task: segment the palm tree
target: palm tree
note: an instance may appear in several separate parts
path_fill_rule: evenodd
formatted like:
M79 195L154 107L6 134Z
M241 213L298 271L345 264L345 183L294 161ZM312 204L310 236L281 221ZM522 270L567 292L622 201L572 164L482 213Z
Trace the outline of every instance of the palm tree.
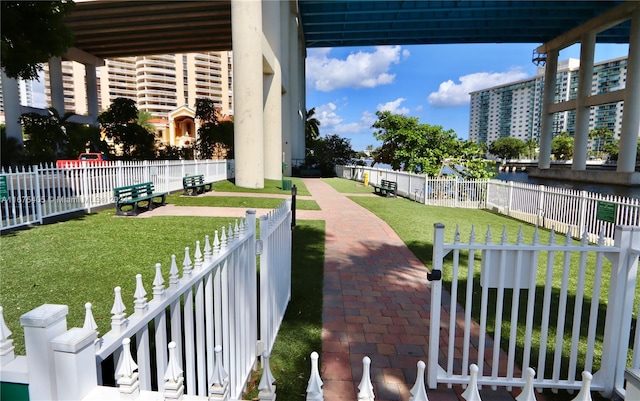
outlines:
M320 134L319 127L321 124L319 120L314 117L315 111L315 107L306 111L305 132L305 139L308 149L312 143L318 138Z
M154 118L152 114L149 112L145 110L139 110L137 116L137 121L138 125L139 125L149 132L153 133L156 131L156 127L149 121Z

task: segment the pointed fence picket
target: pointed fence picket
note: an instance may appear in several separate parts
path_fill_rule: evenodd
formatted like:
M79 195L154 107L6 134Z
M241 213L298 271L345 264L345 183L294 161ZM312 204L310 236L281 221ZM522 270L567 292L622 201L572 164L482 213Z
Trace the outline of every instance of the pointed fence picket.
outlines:
M311 355L311 373L308 383L306 401L324 401L323 388L323 383L318 370L319 356L314 351ZM371 372L371 359L367 355L362 359L363 369L356 401L375 401L375 388L372 383ZM467 367L470 373L462 383L467 387L460 397L467 401L483 401L479 389L479 368L475 363ZM417 362L417 374L414 384L411 388L409 401L429 401L428 394L424 379L426 364L422 361ZM531 367L524 369L522 377L522 391L515 397L516 401L536 401L534 383L535 372ZM591 401L591 389L592 375L585 370L582 374L583 378L579 392L572 401ZM402 399L399 393L397 399Z
M144 286L142 274L136 274L132 313L128 314L128 303L120 287L114 288L111 312L111 329L98 339L91 303L85 304L84 327L66 330L67 307L63 305L44 305L20 318L25 330L26 357L15 357L9 329L4 322L0 307L0 366L2 379L15 383L28 383L30 398L55 400L82 399L86 401L117 398L134 399L150 392L161 392L166 399L180 399L181 395L212 400L240 399L252 372L257 366L259 351L270 340L259 337L258 329L262 321L268 321L270 337L276 335L290 296L290 280L291 246L291 202L287 201L259 221L265 228L260 245L277 258L261 261L260 281L257 269L257 244L255 211L248 210L244 218L214 231L212 238L206 235L203 242L196 241L194 249L186 246L180 278L177 257L172 255L169 270L158 263L153 268L154 277L150 293ZM268 367L269 352L265 351L262 362L266 376L261 383L261 399L275 400L274 379ZM57 346L46 347L53 337ZM163 277L168 272L168 281Z

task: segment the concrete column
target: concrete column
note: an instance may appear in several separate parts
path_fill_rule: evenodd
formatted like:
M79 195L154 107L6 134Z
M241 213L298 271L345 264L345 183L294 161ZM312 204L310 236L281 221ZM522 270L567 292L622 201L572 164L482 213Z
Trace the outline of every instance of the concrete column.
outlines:
M54 57L49 60L49 74L50 78L51 100L51 107L57 110L60 115L64 115L65 111L64 100L64 90L63 86L61 58L57 57Z
M2 76L2 92L5 117L5 125L7 138L15 138L21 147L23 144L22 130L20 122L21 110L19 90L19 83L17 79L9 78L5 73L4 69L0 69Z
M24 329L24 337L29 375L29 397L31 401L42 400L57 400L56 372L53 352L49 342L67 330L66 316L69 308L65 305L45 304L21 316L20 322Z
M624 100L624 106L620 139L619 157L617 164L617 172L634 172L635 168L637 152L637 144L639 139L640 129L640 9L636 9L632 15L627 66L626 88Z
M586 106L586 100L591 94L594 58L596 36L595 32L589 32L582 36L580 58L580 67L578 79L577 108L576 106L576 130L574 136L574 142L572 170L586 170L586 163L588 146L589 122L589 115L590 107Z
M305 146L304 139L304 127L301 138L300 134L300 113L305 114L307 110L301 110L301 105L300 98L302 94L300 83L300 77L301 73L300 66L300 51L298 34L299 30L298 22L293 14L290 19L289 46L290 53L289 66L289 80L290 84L289 93L291 106L288 117L290 122L291 129L290 134L291 159L304 159L305 155L304 150ZM302 63L302 69L304 69L304 63ZM301 147L303 150L301 155L300 151Z
M291 50L289 42L291 24L295 22L294 17L291 11L291 3L287 1L282 3L281 9L281 20L280 27L281 43L280 62L282 78L282 102L281 109L282 131L282 151L291 158L292 153L291 146L291 134L292 130L290 114L293 112L291 92L291 75L290 71L291 67L290 61L291 55ZM293 161L288 165L291 169L293 166ZM290 176L290 169L285 173Z
M91 118L91 125L98 127L98 117L99 113L98 100L97 77L96 70L96 66L89 64L85 64L85 76L87 92L87 103L88 113Z
M97 380L97 373L95 351L95 347L94 343L97 337L97 332L93 330L81 328L71 328L71 329L54 338L51 342L51 347L53 351L56 371L58 373L56 378L58 395L58 400L78 400L82 399L92 390L98 385Z
M554 101L554 97L556 81L558 57L559 51L555 49L548 51L545 68L545 75L543 99L541 118L541 125L540 148L538 167L541 169L546 169L550 168L551 147L553 123L553 114L549 112L550 106Z
M282 177L282 93L282 80L280 57L281 53L280 26L280 8L282 3L278 1L264 1L263 6L263 26L266 42L270 49L263 49L263 57L268 60L269 68L263 70L264 90L264 161L265 165L264 178L278 180Z
M175 123L173 118L169 118L169 145L172 146L176 146L175 141Z
M262 26L262 3L258 1L251 1L231 0L233 63L234 124L235 176L235 182L237 186L247 188L264 188L264 180L263 93Z
M298 112L296 113L297 121L297 128L293 131L293 135L296 139L294 140L297 145L293 156L297 158L304 158L305 150L304 130L306 122L307 106L305 86L305 79L306 49L303 38L299 35L295 35L297 44L297 76L298 80L297 91L298 97L297 101L298 107Z
M303 158L305 154L305 136L306 114L307 107L306 104L306 71L305 67L306 63L306 47L302 36L297 36L298 50L298 68L299 100L300 107L299 108L300 112L298 115L298 124L299 128L297 134L299 139L298 141L297 158Z

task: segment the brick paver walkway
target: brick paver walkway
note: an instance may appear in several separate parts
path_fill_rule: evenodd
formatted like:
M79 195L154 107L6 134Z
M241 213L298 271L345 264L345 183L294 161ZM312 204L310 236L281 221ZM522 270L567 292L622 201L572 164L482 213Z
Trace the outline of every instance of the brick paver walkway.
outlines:
M426 278L427 269L404 244L397 235L385 222L318 179L304 179L305 184L321 208L326 222L326 238L324 280L324 289L321 370L326 401L357 400L358 385L362 374L362 360L365 355L371 358L371 376L377 400L409 400L409 391L415 381L418 360L427 362L429 315L429 289ZM429 401L453 401L464 400L459 395L463 390L456 385L452 390L444 386L435 390L428 390ZM513 401L514 397L505 390L482 390L483 401Z
M371 358L371 376L377 401L408 400L410 396L409 390L415 381L418 360L427 361L430 293L426 278L427 269L404 244L393 230L383 221L319 179L304 179L305 184L322 210L297 210L297 219L324 219L326 223L326 242L325 253L321 375L324 382L324 400L329 401L357 401L357 388L362 375L362 360L365 355ZM245 210L241 208L213 207L182 207L168 205L140 214L140 218L168 215L175 216L221 216L242 217ZM462 388L455 386L451 389L444 386L427 392L430 401L462 401ZM485 388L481 393L482 401L514 401L512 394L504 390L494 391ZM247 195L212 192L209 196L243 196ZM269 211L259 209L258 216ZM538 400L544 399L537 393Z

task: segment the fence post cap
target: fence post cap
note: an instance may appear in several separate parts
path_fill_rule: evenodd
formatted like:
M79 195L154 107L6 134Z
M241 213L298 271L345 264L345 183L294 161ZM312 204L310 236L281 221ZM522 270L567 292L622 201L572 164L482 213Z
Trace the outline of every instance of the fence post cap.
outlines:
M24 314L20 318L20 322L23 327L38 327L43 328L48 327L65 318L68 313L68 305L48 304L44 304Z

